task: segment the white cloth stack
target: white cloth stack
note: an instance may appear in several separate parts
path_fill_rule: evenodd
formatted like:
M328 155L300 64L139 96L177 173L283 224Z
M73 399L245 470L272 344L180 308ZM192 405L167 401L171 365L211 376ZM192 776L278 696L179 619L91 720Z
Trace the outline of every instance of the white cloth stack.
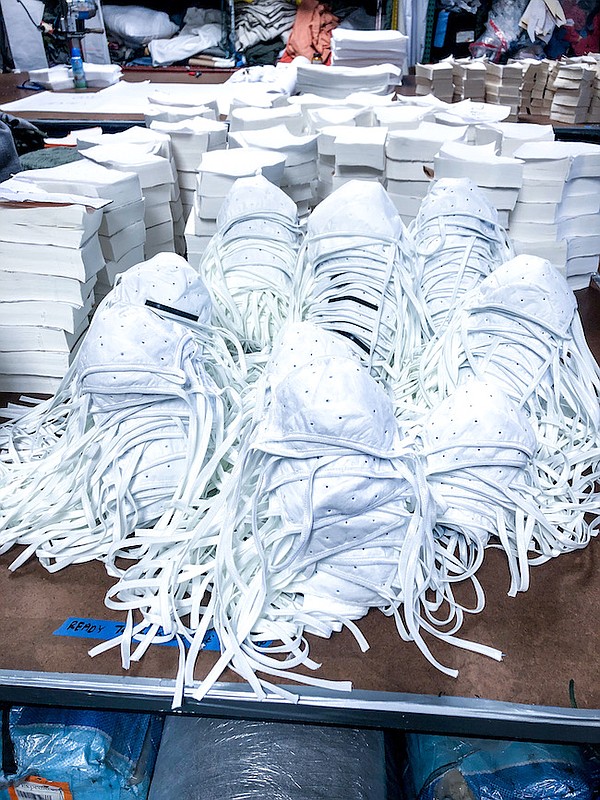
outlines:
M494 206L498 212L498 221L503 227L507 227L509 218L509 210L514 207L523 181L523 163L515 158L496 155L495 142L484 145L470 145L458 142L447 142L441 146L434 160L434 171L437 178L470 178Z
M193 213L188 218L185 232L188 262L193 266L197 266L211 239L217 230L217 218L225 197L237 179L261 174L277 186L282 182L285 163L285 156L273 151L251 148L209 151L202 156L198 167L197 184Z
M503 105L510 105L511 111L509 121L517 121L521 100L521 87L523 76L523 69L520 63L501 65L486 61L485 94L485 101L492 104Z
M69 367L80 341L88 326L97 275L105 262L98 239L98 230L106 202L97 198L47 192L24 180L10 180L0 186L0 289L2 297L0 304L0 392L53 393Z
M156 154L161 144L132 144L112 142L109 144L101 144L81 151L85 158L108 167L122 171L132 171L138 175L144 198L144 215L145 235L144 254L146 261L161 252L175 252L173 220L170 203L174 192L175 175L170 160ZM142 238L141 230L138 235L138 239ZM129 235L132 242L133 231Z
M318 172L317 155L317 135L293 136L285 125L277 125L266 131L251 131L232 133L229 138L230 148L246 147L271 150L285 157L285 164L280 188L296 203L299 216L304 217L315 203Z
M386 144L386 154L385 177L387 191L406 225L416 216L422 199L428 191L433 170L434 159L442 144L447 141L461 140L465 137L468 130L466 126L457 127L428 122L422 122L416 129L410 129L389 131Z
M170 135L174 162L176 168L184 218L187 222L193 206L197 180L197 167L204 152L225 148L227 144L227 125L223 122L201 117L195 117L177 122L153 121L149 129Z
M514 154L523 161L524 180L517 205L511 215L509 231L517 253L526 253L548 259L566 277L572 289L578 289L588 285L591 274L597 272L600 249L600 146L589 143L554 141L523 144Z
M32 182L48 192L65 192L98 198L110 201L105 207L99 230L99 240L105 264L99 272L93 299L95 305L108 292L116 276L144 259L145 228L144 221L144 203L139 177L134 172L111 169L86 159L46 169L30 170L16 175L15 180Z
M454 93L453 70L452 62L444 61L434 64L421 64L419 63L415 65L416 86L416 94L425 96L431 94L443 101L448 103L452 102Z
M392 30L355 30L338 27L333 30L331 38L331 64L335 67L366 67L384 64L391 64L404 72L406 66L408 37L398 31Z

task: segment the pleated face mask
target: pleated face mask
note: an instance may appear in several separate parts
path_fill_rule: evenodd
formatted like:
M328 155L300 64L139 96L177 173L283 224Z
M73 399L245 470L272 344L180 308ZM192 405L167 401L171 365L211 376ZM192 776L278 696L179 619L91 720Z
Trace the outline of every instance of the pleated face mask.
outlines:
M200 271L205 277L213 295L217 319L243 342L247 350L260 350L271 343L287 318L300 237L296 205L284 192L261 175L237 180L223 202L217 221L218 230L201 262Z
M394 206L379 183L365 181L350 181L319 204L309 218L304 252L298 276L299 281L295 294L295 316L345 336L354 344L357 353L367 364L375 377L385 382L398 371L404 359L420 345L422 338L423 310L416 294L413 245Z

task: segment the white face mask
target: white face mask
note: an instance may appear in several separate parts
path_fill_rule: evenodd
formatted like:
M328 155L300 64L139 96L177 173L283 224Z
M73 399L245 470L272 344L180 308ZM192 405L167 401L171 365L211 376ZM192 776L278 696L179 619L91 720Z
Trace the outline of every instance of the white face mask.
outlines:
M135 526L150 525L173 503L189 501L197 472L223 439L223 426L227 420L222 393L203 368L203 347L195 332L173 320L193 315L206 323L211 305L203 284L185 262L170 254L134 268L124 275L97 311L70 372L56 397L26 414L5 430L5 436L35 443L28 451L37 457L17 470L11 470L1 490L3 497L0 539L3 551L17 541L29 546L14 564L15 568L35 551L46 568L54 570L71 563L106 557L110 548L129 535ZM145 305L147 298L160 298L171 319L162 319L157 309ZM45 432L44 448L39 444L39 429ZM60 519L60 533L55 532Z
M467 178L442 178L432 184L410 229L414 237L418 256L418 269L423 297L433 334L442 330L449 316L465 294L473 288L512 254L506 235L498 223L497 212L477 186Z
M160 253L149 260L134 266L117 276L114 287L105 299L104 304L123 303L130 305L147 305L165 318L170 318L184 325L194 323L203 327L210 323L212 309L210 295L200 275L181 257L172 253Z
M594 533L594 527L584 518L587 512L596 513L593 487L600 474L600 378L598 368L585 342L572 292L558 272L542 259L520 256L499 267L465 298L463 305L456 310L443 334L425 348L415 383L414 405L418 408L434 407L458 385L467 384L475 377L494 385L508 396L525 414L537 437L531 483L537 487L537 502L547 526L531 533L524 549L532 563L538 563L562 552L583 547Z
M491 541L506 550L512 579L510 594L526 589L528 584L528 558L534 539L534 529L544 531L552 525L544 523L543 515L538 509L541 493L536 485L533 461L537 447L536 435L526 415L493 381L485 383L474 378L467 380L433 408L423 421L420 437L428 484L441 509L435 526L442 586L447 581L448 603L453 606L452 584L467 579L471 580L476 592L477 602L473 612L483 609L483 592L475 575L483 560L484 550Z
M205 277L214 299L216 319L238 337L248 351L261 350L270 345L287 318L300 237L296 205L284 192L261 175L237 180L225 198L217 219L218 231L212 240L201 262L200 271Z
M421 344L424 313L418 296L413 272L414 246L394 206L379 183L353 180L342 186L317 206L309 218L304 250L295 293L295 316L345 336L354 346L356 353L368 366L374 377L386 383L400 368L403 360Z

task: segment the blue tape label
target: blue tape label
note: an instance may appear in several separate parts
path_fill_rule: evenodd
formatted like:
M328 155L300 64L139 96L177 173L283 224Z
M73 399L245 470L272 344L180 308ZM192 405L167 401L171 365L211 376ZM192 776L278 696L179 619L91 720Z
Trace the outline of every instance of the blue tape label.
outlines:
M103 620L75 617L68 617L56 631L52 635L76 638L84 638L100 640L110 640L122 635L125 630L125 623L108 620ZM219 640L214 630L209 630L204 638L203 649L215 651L220 651ZM165 646L177 646L177 642L173 639L162 643L156 643Z

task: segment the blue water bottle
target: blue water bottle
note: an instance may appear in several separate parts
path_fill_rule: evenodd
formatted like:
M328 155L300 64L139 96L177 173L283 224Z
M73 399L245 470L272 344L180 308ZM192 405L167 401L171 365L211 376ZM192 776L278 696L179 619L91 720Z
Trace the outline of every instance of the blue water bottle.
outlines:
M79 89L87 87L80 47L73 46L71 49L71 64L73 77L74 87Z

